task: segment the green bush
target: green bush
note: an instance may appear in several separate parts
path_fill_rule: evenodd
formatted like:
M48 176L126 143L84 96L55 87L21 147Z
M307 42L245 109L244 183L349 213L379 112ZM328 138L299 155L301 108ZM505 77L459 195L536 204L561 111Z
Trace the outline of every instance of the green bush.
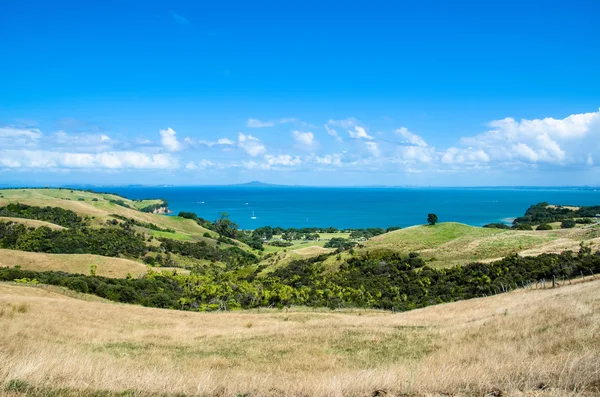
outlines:
M567 219L561 222L561 228L572 228L576 226L576 224L575 220L571 219Z
M539 224L541 225L537 226L536 230L553 230L552 226L548 224Z

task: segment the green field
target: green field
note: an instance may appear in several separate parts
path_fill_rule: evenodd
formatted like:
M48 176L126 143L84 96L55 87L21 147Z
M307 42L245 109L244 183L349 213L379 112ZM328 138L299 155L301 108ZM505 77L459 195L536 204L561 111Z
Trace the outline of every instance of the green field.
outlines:
M514 253L521 252L538 247L542 248L560 238L566 238L575 242L584 237L581 230L523 231L474 227L458 223L440 223L434 226L416 226L395 231L375 237L365 243L365 247L359 251L363 252L374 249L386 249L404 253L419 252L424 259L431 262L432 266L447 266L481 260L488 260L500 258Z

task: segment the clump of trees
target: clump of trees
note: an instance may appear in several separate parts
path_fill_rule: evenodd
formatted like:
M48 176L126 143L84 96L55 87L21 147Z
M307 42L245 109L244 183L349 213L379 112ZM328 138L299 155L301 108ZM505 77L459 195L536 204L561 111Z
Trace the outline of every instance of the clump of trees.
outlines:
M58 230L53 230L47 227L29 228L22 224L11 222L0 222L0 247L25 251L49 253L76 254L93 254L116 257L117 256L140 257L148 251L144 239L144 235L135 233L131 228L95 228L83 227Z
M59 225L65 227L74 227L83 226L84 222L82 218L78 216L75 212L57 207L41 207L33 206L17 203L12 203L0 208L0 216L7 217L13 217L30 219L44 221Z
M111 214L111 217L119 219L125 222L130 225L133 225L157 231L167 232L171 233L175 233L175 230L170 228L163 228L153 223L140 221L133 218L128 218L124 216L116 214Z
M355 242L348 239L340 238L333 238L331 239L325 243L324 247L327 248L335 248L339 252L348 250L354 247L356 244Z
M512 289L525 287L540 280L565 279L600 273L600 252L592 253L590 247L582 245L578 253L546 254L535 257L510 256L492 263L475 263L443 269L429 268L418 254L405 255L384 251L371 252L345 260L336 272L328 272L324 262L330 255L294 261L266 275L262 274L263 267L233 268L208 267L197 269L187 276L173 271L158 273L150 269L147 275L138 279L110 279L88 275L76 275L60 272L34 272L11 268L0 268L0 281L29 280L46 284L61 285L77 291L95 294L114 301L185 310L209 310L298 305L335 308L344 307L367 307L400 311L409 310L437 304L501 293Z
M162 208L168 208L168 203L166 200L162 199L159 203L152 204L141 208L140 209L141 212L152 213Z
M530 206L522 217L516 218L513 222L513 226L516 227L519 225L533 225L545 223L561 222L567 220L573 220L577 218L593 218L595 215L600 213L600 206L582 206L576 209L570 208L563 206L551 206L546 202L543 202ZM584 222L593 222L591 219Z

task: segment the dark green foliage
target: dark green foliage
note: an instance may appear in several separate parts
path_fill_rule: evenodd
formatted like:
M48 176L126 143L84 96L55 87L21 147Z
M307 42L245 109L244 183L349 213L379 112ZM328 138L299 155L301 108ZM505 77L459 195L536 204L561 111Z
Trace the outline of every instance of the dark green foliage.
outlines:
M0 281L12 281L18 279L35 279L40 283L67 287L76 291L93 294L113 301L127 303L136 303L146 306L166 308L179 308L178 299L184 295L183 289L173 277L168 277L154 273L141 279L126 279L108 278L96 276L77 275L61 272L54 272L50 271L42 272L25 271L12 268L0 268Z
M368 228L364 229L356 229L352 230L350 234L350 238L356 239L361 238L368 239L382 234L386 232L384 229L380 228Z
M503 229L510 229L510 226L504 223L499 222L497 223L493 223L487 224L482 227L486 228L490 228Z
M552 226L551 226L547 224L541 224L535 229L540 231L545 230L553 230Z
M132 209L132 207L128 204L122 200L120 199L110 199L109 202L123 207Z
M335 248L339 251L343 251L348 250L355 246L357 244L356 243L348 239L338 238L333 238L331 239L325 243L324 247L327 248Z
M429 213L427 217L427 222L428 224L433 226L434 225L438 222L438 217L436 214L430 213Z
M595 220L591 218L579 218L574 221L578 224L591 224L595 223Z
M394 231L399 230L402 228L398 226L390 226L392 227L388 227L385 231L387 233Z
M288 247L293 246L293 243L285 241L277 240L273 240L275 241L271 241L267 244L269 245L277 247Z
M3 207L0 207L0 216L9 217L13 217L31 219L49 222L66 227L75 227L84 225L82 218L78 216L75 212L57 207L39 207L26 205L24 204L16 203L14 204L9 204Z
M188 242L162 238L161 240L161 249L165 252L171 252L184 256L213 261L219 261L225 263L230 267L237 267L257 263L259 259L253 254L236 247L231 247L224 249L220 249L210 245L204 241L196 242Z
M177 216L180 217L188 219L197 220L199 219L197 215L198 214L196 214L192 212L188 212L180 211Z
M47 227L41 227L36 229L28 228L24 225L11 222L0 222L0 247L33 252L79 254L87 253L113 257L122 255L134 257L141 257L147 250L142 235L136 234L133 230L124 228L93 228L83 227L58 230L53 230Z
M111 218L112 217L122 220L129 224L157 231L161 231L166 232L173 233L177 232L173 229L169 228L162 228L157 225L152 223L139 221L133 218L129 218L116 214L111 214Z
M243 231L237 231L236 235L236 239L246 244L252 248L260 251L264 251L263 243L262 239L252 233L251 234L247 232Z
M549 207L547 202L543 202L530 206L525 212L524 216L516 218L513 222L514 225L521 224L536 224L558 222L568 219L581 218L593 218L595 215L600 213L600 206L583 206L578 209L574 210L563 206Z
M140 209L141 212L152 213L162 208L168 208L168 203L165 199L160 201L162 202L150 205L149 205Z
M576 224L575 220L571 219L565 219L561 224L561 228L572 228L576 226Z
M40 283L64 286L77 291L91 293L114 301L152 306L193 310L209 310L266 306L281 307L291 305L323 306L332 308L345 307L369 307L401 311L442 303L496 294L543 280L571 278L600 273L600 253L593 254L590 248L583 245L579 253L545 254L535 257L512 256L492 263L477 263L445 269L434 269L427 266L418 254L403 255L386 251L371 252L359 257L353 257L341 264L337 272L325 272L323 262L329 255L293 261L286 266L278 268L267 276L260 276L261 268L240 273L239 268L225 271L214 268L200 269L188 276L175 273L160 274L150 271L145 277L138 279L112 279L56 272L34 272L11 268L0 268L0 281L13 281L19 279L35 279Z
M235 238L238 227L238 225L229 219L229 215L224 212L220 214L219 218L214 223L214 227L215 231L219 234L219 236L230 238Z
M521 223L522 224L513 225L513 229L520 230L530 231L534 229L533 228L531 224L527 224Z

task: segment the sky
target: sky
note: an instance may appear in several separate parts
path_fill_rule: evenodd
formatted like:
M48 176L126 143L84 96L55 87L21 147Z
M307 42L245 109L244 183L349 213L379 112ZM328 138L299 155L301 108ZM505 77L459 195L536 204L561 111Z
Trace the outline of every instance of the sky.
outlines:
M0 185L205 185L242 183L256 180L274 184L325 186L519 186L600 185L600 2L594 1L311 1L21 1L0 0Z

